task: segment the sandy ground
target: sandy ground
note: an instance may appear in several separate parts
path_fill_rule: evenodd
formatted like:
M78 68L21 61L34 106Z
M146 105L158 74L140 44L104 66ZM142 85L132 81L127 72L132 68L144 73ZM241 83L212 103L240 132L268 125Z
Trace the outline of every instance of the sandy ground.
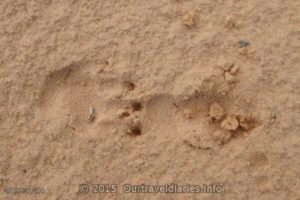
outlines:
M236 199L257 199L261 200L278 199L300 200L300 4L299 0L244 1L240 0L99 0L43 0L1 0L0 5L0 164L0 199L44 199L51 200L96 199L166 199L170 200L197 199L205 200ZM221 193L148 194L123 192L123 184L136 184L159 185L172 183L176 184L205 185L216 184L223 189ZM117 193L93 193L94 184L118 184ZM79 193L79 184L87 184L91 190L86 194ZM27 194L30 188L39 188L42 194ZM16 188L28 188L21 191Z

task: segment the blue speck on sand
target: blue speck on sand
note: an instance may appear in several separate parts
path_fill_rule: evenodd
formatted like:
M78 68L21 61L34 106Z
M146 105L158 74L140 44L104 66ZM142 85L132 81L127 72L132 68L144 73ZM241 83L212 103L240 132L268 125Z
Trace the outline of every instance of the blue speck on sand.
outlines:
M243 48L241 47L245 47L251 44L250 43L248 40L244 39L240 39L239 42L238 42L240 47Z

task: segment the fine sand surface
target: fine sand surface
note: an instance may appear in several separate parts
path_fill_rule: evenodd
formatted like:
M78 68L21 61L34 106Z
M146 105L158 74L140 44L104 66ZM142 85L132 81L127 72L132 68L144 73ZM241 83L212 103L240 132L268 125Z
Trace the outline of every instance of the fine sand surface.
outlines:
M1 0L0 7L0 200L30 199L57 200L93 199L122 200L183 200L187 199L202 200L253 200L300 200L300 0L250 0L56 0ZM223 189L221 193L148 194L142 193L123 193L123 184L163 185L172 183L182 185L209 185L214 184ZM93 184L118 184L117 193L92 193ZM42 194L29 194L25 191L16 194L16 188L39 188ZM91 189L86 195L79 192L79 184L87 184Z

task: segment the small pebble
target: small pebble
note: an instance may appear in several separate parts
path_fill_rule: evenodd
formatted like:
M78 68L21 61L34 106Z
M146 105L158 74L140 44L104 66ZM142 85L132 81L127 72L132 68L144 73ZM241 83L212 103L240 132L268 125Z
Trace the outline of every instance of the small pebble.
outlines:
M235 116L228 116L227 118L222 121L221 126L222 128L226 130L230 130L232 131L237 129L239 125L239 123Z
M239 42L238 42L240 47L242 48L247 46L251 44L250 43L248 40L244 39L240 39Z
M89 112L88 121L91 122L94 120L95 116L95 109L93 107L89 107Z
M196 25L196 13L193 11L188 12L186 15L183 16L183 24L188 27L190 28Z

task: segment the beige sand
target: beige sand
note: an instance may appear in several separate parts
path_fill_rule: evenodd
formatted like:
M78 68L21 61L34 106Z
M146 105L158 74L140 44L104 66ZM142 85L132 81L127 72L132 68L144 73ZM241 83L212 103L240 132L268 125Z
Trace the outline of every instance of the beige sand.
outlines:
M58 0L20 0L16 1L2 0L0 4L0 144L0 199L12 200L17 199L67 200L82 199L177 199L199 199L203 200L236 199L283 199L300 200L300 11L300 0L243 1L233 0L224 1L206 0ZM135 184L221 184L225 190L221 193L185 194L126 194L121 191L124 183ZM79 184L118 184L118 192L103 194L79 194ZM38 187L44 190L44 194L12 194L6 188Z

